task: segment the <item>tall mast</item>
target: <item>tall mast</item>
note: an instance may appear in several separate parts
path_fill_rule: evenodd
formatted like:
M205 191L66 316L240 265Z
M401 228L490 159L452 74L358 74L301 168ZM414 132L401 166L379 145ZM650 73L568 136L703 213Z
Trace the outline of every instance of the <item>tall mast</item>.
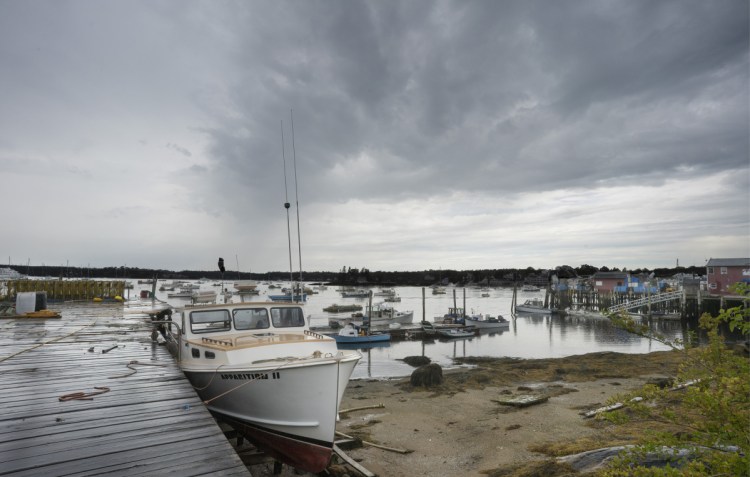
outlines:
M294 286L292 265L291 242L291 237L289 216L289 212L290 204L288 201L288 193L286 173L286 169L284 145L283 125L283 121L281 121L281 131L282 153L284 172L285 198L284 206L286 210L287 221L288 237L289 260L290 266L290 285L292 289L291 294L292 301L294 301Z
M302 282L302 272L301 249L301 233L300 229L299 208L297 181L296 156L296 151L294 137L293 114L292 108L290 110L290 116L292 135L294 167L295 193L296 207L297 229L298 233L299 267L299 281Z

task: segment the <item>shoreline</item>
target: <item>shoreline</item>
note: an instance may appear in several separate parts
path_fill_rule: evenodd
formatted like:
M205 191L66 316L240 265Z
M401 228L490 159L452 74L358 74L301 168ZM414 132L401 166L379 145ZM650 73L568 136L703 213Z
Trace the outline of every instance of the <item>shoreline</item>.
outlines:
M604 352L551 359L463 358L460 363L473 364L474 368L455 368L443 374L443 384L429 388L411 386L407 377L389 380L365 379L350 381L340 407L342 411L337 431L356 438L383 446L411 452L401 453L367 445L344 451L348 455L377 476L451 476L488 475L522 465L549 460L552 454L574 453L620 442L625 438L616 429L600 420L584 418L580 413L603 406L610 397L639 388L652 378L673 377L683 356L677 351L660 351L646 354L627 354ZM546 401L526 407L513 407L498 403L507 397L547 396ZM270 463L249 467L253 476L274 475ZM335 456L329 472L333 475L359 475L336 463L339 459ZM284 466L282 476L307 475ZM382 408L355 410L381 404Z

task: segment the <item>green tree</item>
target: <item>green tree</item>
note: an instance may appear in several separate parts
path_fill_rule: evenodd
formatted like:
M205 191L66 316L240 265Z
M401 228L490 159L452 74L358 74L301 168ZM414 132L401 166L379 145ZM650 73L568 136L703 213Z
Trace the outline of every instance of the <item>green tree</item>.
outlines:
M643 442L620 456L603 475L610 477L633 476L750 476L750 362L745 354L729 348L720 332L721 324L726 324L730 330L740 332L746 340L750 333L750 312L746 299L742 306L721 310L717 318L706 313L700 319L700 326L707 336L707 344L693 347L690 342L670 341L648 330L648 326L638 324L623 315L610 317L617 325L631 332L658 340L684 352L685 359L676 380L684 386L677 390L648 385L639 391L615 399L629 404L623 409L604 417L614 422L639 420L653 423L655 431L645 436ZM647 467L645 456L659 454L669 463L664 467ZM749 288L745 285L737 285L734 291L748 297ZM643 398L639 403L631 400L636 396Z

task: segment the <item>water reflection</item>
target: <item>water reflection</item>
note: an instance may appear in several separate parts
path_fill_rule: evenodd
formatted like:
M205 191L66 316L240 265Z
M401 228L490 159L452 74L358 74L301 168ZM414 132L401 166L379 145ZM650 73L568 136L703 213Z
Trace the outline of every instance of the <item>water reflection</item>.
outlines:
M423 301L421 287L396 287L397 295L401 297L401 302L391 304L399 311L414 311L414 324L423 319L430 321L444 314L452 307L464 307L471 313L485 313L495 316L499 314L512 321L509 330L492 330L464 340L439 341L394 341L375 347L363 348L361 344L357 345L363 355L354 372L354 378L379 378L411 375L413 368L400 360L408 356L425 356L444 367L453 366L453 357L473 356L531 358L561 357L603 351L627 353L642 353L670 349L665 345L657 341L630 334L613 326L606 318L585 316L553 316L520 315L513 319L511 312L512 290L502 288L489 290L490 297L482 297L480 290L466 289L465 299L462 289L457 289L455 301L451 287L445 295L431 295L428 290ZM331 287L309 296L305 309L312 326L326 326L330 317L345 317L349 314L331 314L323 312L324 308L334 304L367 304L367 300L342 297L335 287ZM690 342L695 326L682 325L679 321L664 321L654 320L648 323L650 329L663 335L670 340L679 339ZM268 284L259 283L259 295L242 297L250 301L268 301ZM165 292L157 292L156 298L168 302L174 306L183 306L190 301L168 299ZM540 292L519 292L519 302ZM233 296L232 301L240 301L240 296ZM380 298L374 298L373 303L380 303ZM210 283L200 287L211 287ZM271 295L278 290L271 289Z

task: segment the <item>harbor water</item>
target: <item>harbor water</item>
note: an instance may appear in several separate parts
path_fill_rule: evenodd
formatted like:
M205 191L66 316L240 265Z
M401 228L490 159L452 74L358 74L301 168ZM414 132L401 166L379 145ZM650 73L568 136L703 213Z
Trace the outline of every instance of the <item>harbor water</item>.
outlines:
M594 352L645 353L670 349L665 344L649 339L633 335L613 326L605 318L572 316L519 316L514 319L511 313L513 290L508 288L492 288L488 289L446 287L445 294L433 295L430 288L425 289L424 307L421 287L393 287L401 302L385 303L399 311L413 311L415 326L424 318L429 321L446 314L452 306L465 307L467 314L481 313L493 316L501 315L511 322L508 330L483 333L466 339L452 340L416 340L394 341L360 349L362 357L353 374L352 379L373 378L380 379L409 376L414 369L401 360L408 356L425 356L446 369L454 366L453 357L479 357L548 358L572 356ZM368 298L344 298L335 286L319 289L311 284L307 286L317 292L308 296L304 308L312 327L326 327L330 318L346 318L352 313L327 313L322 310L333 304L359 304L366 310ZM683 338L684 329L678 321L652 321L651 328L668 339ZM258 294L241 297L233 294L231 301L268 301L268 295L281 294L280 288L269 288L269 284L258 281ZM158 291L161 281L156 286L156 299L179 308L190 303L190 298L168 298L168 291ZM233 290L233 282L227 281L222 284L208 281L200 284L201 290ZM518 290L518 303L534 297L544 298L544 292L525 292ZM151 285L135 284L130 292L130 299L140 297L140 290L151 290ZM383 296L373 296L372 304L383 303ZM289 283L276 283L285 286Z

